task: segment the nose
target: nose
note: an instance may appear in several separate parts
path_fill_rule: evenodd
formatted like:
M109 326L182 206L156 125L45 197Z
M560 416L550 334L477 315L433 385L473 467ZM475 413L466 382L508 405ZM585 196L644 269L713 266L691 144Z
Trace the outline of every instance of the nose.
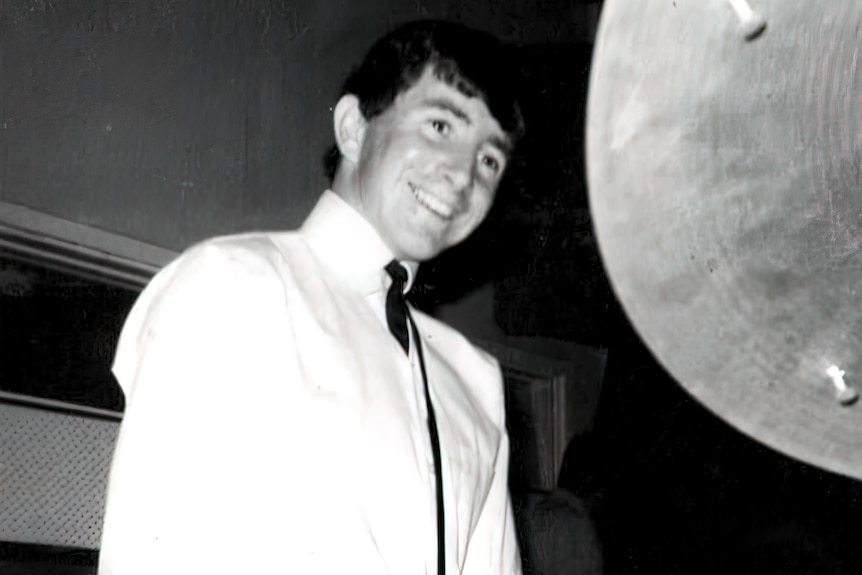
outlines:
M446 180L455 190L459 191L467 188L472 184L474 167L472 159L473 155L462 152L449 154L443 164L443 174Z

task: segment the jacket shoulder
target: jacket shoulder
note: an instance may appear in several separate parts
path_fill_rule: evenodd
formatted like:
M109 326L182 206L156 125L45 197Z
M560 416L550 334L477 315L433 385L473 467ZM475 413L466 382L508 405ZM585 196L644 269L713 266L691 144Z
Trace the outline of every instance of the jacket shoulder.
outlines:
M187 334L190 341L195 340L204 327L217 320L225 324L252 317L264 317L267 310L283 304L286 292L285 283L290 282L280 261L281 253L269 234L256 233L214 238L197 243L186 250L157 273L138 296L127 317L119 338L113 369L121 383L132 379L135 367L156 334L181 332Z

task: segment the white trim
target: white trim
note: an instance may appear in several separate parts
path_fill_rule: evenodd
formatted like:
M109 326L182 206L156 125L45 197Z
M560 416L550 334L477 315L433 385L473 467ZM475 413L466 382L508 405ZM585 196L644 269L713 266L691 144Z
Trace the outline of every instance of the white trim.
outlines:
M139 288L146 284L152 275L177 256L176 252L116 234L54 216L26 207L0 201L0 250L10 257L66 271L124 287Z
M88 417L118 422L122 420L123 413L117 411L94 407L46 398L16 393L8 392L0 390L0 403L4 403L17 405L51 411L55 411L72 415Z

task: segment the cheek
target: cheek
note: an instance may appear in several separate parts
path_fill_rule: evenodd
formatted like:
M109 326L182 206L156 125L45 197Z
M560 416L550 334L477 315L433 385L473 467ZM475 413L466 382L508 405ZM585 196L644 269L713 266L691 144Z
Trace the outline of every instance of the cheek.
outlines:
M417 158L424 154L420 146L411 141L407 141L400 145L400 151L403 155L403 161L409 163L415 162Z
M464 231L469 234L477 228L484 220L487 216L491 208L493 200L493 195L486 192L474 196L464 222Z
M393 138L377 149L373 159L374 167L372 178L377 184L387 187L396 185L406 176L426 164L422 159L424 154L421 149L401 139Z
M478 193L474 196L474 203L473 210L480 221L485 219L491 208L495 197L494 191L483 190L482 192Z

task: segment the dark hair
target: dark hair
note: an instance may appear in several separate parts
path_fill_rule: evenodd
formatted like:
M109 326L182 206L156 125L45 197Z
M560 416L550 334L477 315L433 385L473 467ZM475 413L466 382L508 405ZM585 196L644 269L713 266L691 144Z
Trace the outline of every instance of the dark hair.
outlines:
M420 21L402 25L379 40L374 44L359 67L348 77L342 89L342 95L353 94L359 99L360 109L366 119L371 119L387 110L399 94L413 86L428 66L432 66L437 77L456 88L469 97L479 97L484 101L492 115L514 143L524 134L525 126L516 94L517 79L512 72L513 66L506 48L493 36L458 24L442 21ZM340 156L337 146L333 146L327 153L324 161L328 177L333 179Z

